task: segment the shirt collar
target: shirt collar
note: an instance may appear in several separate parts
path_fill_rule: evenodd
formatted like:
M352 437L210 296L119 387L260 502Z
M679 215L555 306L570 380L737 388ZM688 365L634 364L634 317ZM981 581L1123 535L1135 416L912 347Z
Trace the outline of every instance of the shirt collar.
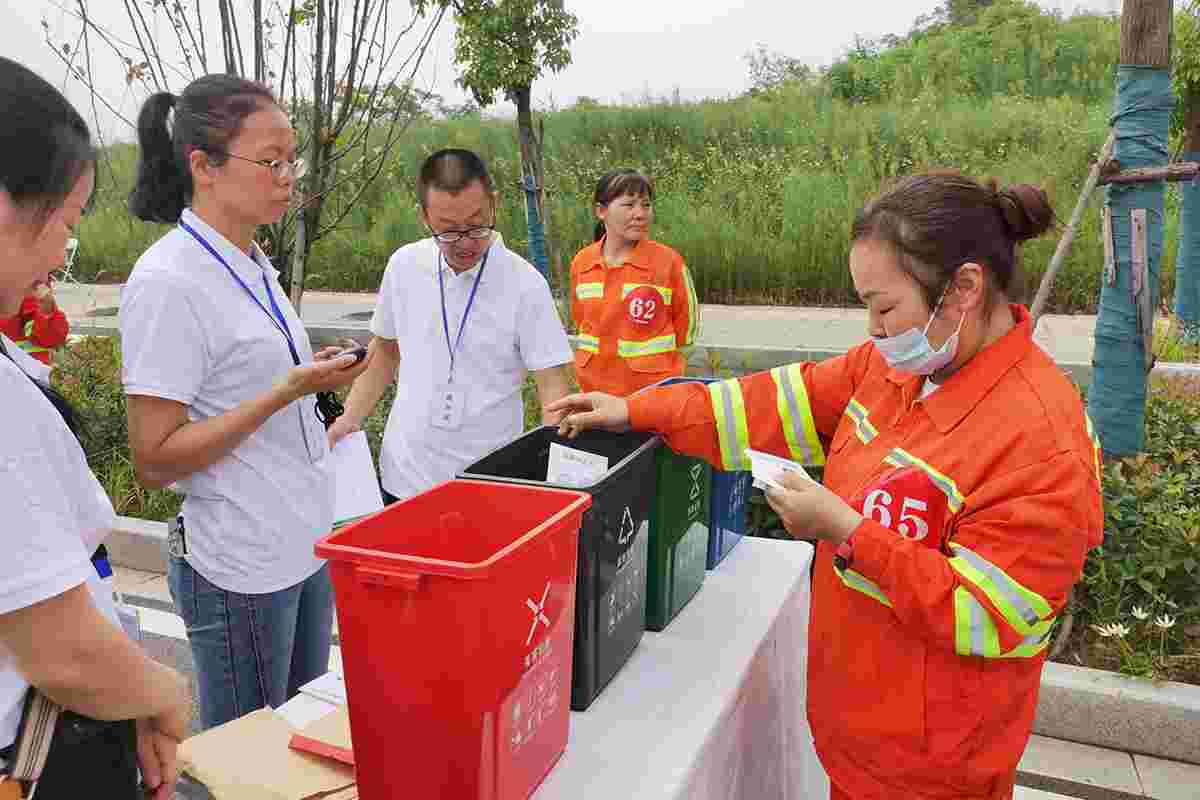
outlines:
M430 272L431 277L436 281L440 270L449 285L454 281L473 283L483 264L483 260L474 267L461 273L456 273L446 262L436 241L432 237L427 240L433 251L433 262L434 267ZM491 276L495 271L497 262L500 260L501 252L504 248L503 242L495 237L485 255L489 266L479 278L480 285L488 284Z
M921 402L937 429L944 434L953 429L970 411L974 409L1000 380L1008 372L1029 353L1032 347L1032 322L1028 311L1020 304L1011 304L1010 308L1016 325L1006 335L977 354L934 392ZM907 405L920 390L924 378L889 369L888 380L902 387Z
M628 255L623 266L627 265L646 271L652 270L650 248L647 244L648 240L644 239L637 243ZM591 264L585 269L605 268L606 264L603 253L605 237L589 246Z
M197 215L189 208L184 208L181 217L181 222L185 222L206 240L244 282L258 282L264 274L277 278L279 274L256 242L252 242L250 254L243 252ZM212 258L206 251L204 256ZM193 238L188 234L188 240Z

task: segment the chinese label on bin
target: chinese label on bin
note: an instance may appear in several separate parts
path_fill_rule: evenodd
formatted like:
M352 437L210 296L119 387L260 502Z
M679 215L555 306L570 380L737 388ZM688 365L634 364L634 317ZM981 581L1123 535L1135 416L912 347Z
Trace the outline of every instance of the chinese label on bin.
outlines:
M608 461L607 457L568 447L552 442L549 447L549 459L546 482L579 488L593 485L601 480L608 469Z

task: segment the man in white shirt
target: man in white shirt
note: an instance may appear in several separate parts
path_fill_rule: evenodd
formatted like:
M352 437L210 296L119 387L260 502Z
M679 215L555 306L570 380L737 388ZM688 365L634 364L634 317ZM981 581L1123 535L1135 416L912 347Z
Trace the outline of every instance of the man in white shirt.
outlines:
M482 456L516 437L522 431L523 411L521 389L527 373L533 374L542 408L570 393L569 366L574 357L546 281L529 262L506 248L494 231L496 206L493 182L482 159L467 150L452 149L436 152L422 164L417 189L423 217L432 237L399 248L388 261L373 318L370 368L354 382L343 416L328 430L331 444L360 427L394 379L398 390L388 419L381 454L381 483L390 500L408 498L446 480ZM544 415L547 424L558 420Z

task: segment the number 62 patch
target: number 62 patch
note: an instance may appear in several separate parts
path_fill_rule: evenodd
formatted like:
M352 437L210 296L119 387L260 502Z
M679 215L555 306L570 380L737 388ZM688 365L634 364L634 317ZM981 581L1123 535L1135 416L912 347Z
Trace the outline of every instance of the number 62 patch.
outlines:
M627 316L632 323L640 325L648 325L652 323L661 309L662 301L662 296L658 290L651 286L640 286L630 292L625 298Z

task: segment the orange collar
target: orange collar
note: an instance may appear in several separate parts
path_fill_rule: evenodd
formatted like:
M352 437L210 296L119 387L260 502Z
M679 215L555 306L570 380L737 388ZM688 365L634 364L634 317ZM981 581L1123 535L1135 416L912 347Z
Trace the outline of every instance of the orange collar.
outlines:
M642 239L630 252L622 266L631 266L643 270L651 270L651 240ZM603 269L606 265L603 253L604 238L589 247L591 264L585 271L597 268Z
M977 354L935 392L922 401L924 408L939 431L944 434L953 429L970 411L974 409L1008 371L1029 354L1032 347L1032 320L1025 306L1011 303L1010 308L1016 325L1006 335ZM906 404L919 392L923 378L895 370L889 370L887 377L889 381L902 387Z

